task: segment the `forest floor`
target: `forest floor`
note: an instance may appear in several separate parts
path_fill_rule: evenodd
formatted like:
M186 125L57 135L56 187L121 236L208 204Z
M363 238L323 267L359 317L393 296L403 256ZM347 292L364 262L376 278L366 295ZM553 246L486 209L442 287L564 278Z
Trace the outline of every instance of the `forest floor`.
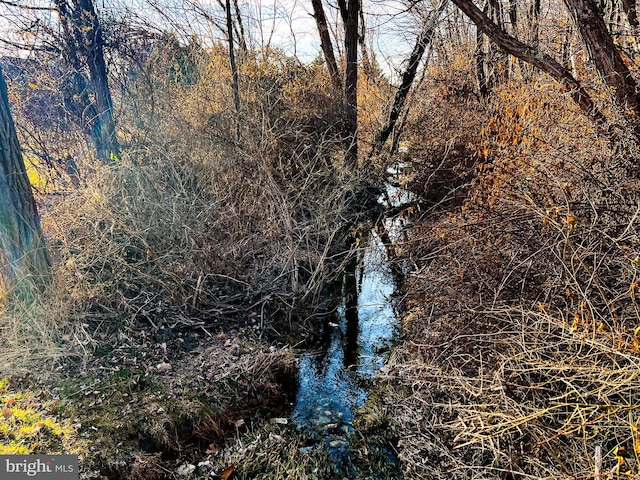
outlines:
M323 444L313 433L298 428L289 417L294 404L297 384L296 350L288 346L262 340L256 322L247 321L245 326L192 324L136 325L105 338L95 351L78 360L69 360L53 374L14 374L0 385L0 399L4 405L5 439L12 438L14 443L3 446L8 451L20 447L23 453L48 453L61 451L80 455L81 479L130 480L191 479L284 479L345 478L331 464ZM392 435L387 429L387 419L378 411L374 394L357 423L352 445L355 478L400 478L401 474L385 452Z

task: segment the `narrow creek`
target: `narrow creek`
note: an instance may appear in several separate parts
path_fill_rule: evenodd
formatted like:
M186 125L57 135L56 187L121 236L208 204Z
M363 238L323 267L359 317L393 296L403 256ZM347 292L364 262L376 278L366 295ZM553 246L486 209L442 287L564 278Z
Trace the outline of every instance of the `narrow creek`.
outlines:
M299 365L298 390L292 418L300 427L308 430L325 445L335 473L352 477L354 473L349 446L349 438L354 431L353 422L357 411L367 400L366 380L372 379L383 365L395 333L397 324L392 298L395 288L384 244L374 229L368 236L368 243L353 262L348 266L336 293L337 307L327 317L323 323L318 344L313 351L302 355ZM392 203L398 191L389 185L387 199L380 199L385 203ZM393 228L396 221L388 221L388 227Z

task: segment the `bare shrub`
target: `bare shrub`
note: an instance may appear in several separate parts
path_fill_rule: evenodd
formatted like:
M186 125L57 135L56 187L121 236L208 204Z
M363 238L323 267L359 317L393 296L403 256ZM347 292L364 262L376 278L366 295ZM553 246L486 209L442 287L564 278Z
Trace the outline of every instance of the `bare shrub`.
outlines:
M129 87L121 120L125 137L121 158L110 165L89 165L82 171L82 182L75 188L48 196L43 222L54 258L57 286L73 305L66 308L80 318L108 319L112 329L125 321L146 320L155 325L164 318L243 318L259 316L262 327L269 317L288 315L301 302L309 302L337 273L350 232L344 227L359 215L352 202L365 174L342 171L342 150L334 100L327 88L318 90L323 73L317 66L305 67L277 53L243 60L241 143L231 137L236 114L227 110L232 98L230 88L221 88L227 80L226 60L218 50L178 49L174 45L169 56L151 63ZM158 63L185 65L184 56L189 61L191 78L166 76L170 68L157 68ZM150 104L141 100L150 88L153 93Z
M390 381L407 397L391 406L400 429L411 432L400 443L406 474L412 477L459 478L588 478L596 471L638 473L638 352L638 307L636 295L638 268L638 225L637 182L629 176L634 156L632 142L619 138L627 147L617 151L608 140L599 136L563 99L542 83L524 86L500 87L481 131L476 131L476 174L464 205L424 220L413 232L411 241L418 243L407 260L417 267L409 282L409 291L420 292L407 298L408 313L403 322L405 348L398 349L390 368ZM595 451L603 451L602 465L596 466Z

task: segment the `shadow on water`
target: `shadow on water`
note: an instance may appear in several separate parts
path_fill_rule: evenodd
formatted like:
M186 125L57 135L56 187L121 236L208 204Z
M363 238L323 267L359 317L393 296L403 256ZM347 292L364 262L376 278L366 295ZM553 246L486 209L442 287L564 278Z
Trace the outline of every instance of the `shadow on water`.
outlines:
M396 328L396 320L392 304L394 281L388 266L384 245L375 232L370 233L368 245L360 256L350 262L335 288L334 307L324 320L319 342L314 351L303 355L300 362L298 388L296 402L292 416L300 427L310 430L327 448L335 474L354 478L355 472L352 455L349 450L349 437L354 432L353 423L355 412L364 405L368 395L363 381L375 377L377 370L384 365L384 352L388 350Z

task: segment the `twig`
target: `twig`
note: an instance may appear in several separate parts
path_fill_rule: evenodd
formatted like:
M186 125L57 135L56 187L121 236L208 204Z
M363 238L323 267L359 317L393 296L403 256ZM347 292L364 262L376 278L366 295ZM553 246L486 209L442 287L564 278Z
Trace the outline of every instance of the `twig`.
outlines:
M595 446L595 461L594 480L600 480L602 476L602 449L600 445Z

